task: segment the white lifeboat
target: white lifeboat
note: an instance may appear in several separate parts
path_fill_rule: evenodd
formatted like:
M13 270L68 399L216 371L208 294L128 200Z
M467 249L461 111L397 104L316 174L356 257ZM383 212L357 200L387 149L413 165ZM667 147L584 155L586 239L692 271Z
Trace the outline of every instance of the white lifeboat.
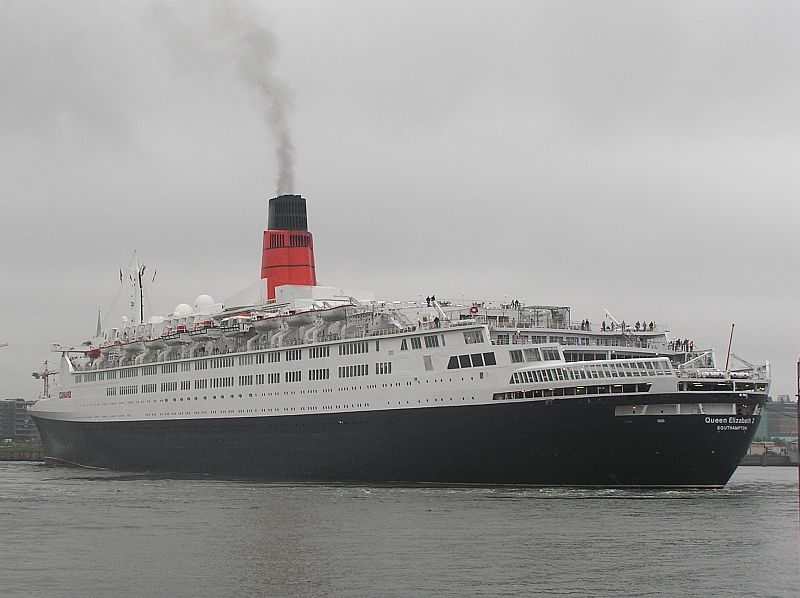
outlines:
M146 346L149 351L158 351L163 349L167 347L167 343L165 342L163 338L159 337L160 338L153 339L145 342Z
M252 320L251 324L254 329L260 332L265 332L278 329L281 325L282 319L279 314L275 313L256 318Z
M136 340L138 341L132 341L124 344L120 347L127 353L132 354L137 354L145 350L145 346L143 342Z
M321 310L316 312L325 322L332 323L346 319L346 311L348 306L343 305Z
M170 326L166 326L163 335L162 333L161 339L166 345L171 346L175 346L183 344L183 342L181 339L181 333L177 332L176 327Z
M288 315L285 319L289 327L294 328L309 325L313 323L315 319L316 310L307 310Z

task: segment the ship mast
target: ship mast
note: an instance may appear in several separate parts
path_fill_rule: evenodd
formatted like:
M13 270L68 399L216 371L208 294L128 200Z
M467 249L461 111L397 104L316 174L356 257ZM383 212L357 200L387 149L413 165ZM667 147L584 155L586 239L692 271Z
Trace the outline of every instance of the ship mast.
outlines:
M143 265L139 265L137 259L137 265L138 269L137 276L138 283L140 315L139 323L144 323L143 312L143 288L142 279L146 268L147 267Z

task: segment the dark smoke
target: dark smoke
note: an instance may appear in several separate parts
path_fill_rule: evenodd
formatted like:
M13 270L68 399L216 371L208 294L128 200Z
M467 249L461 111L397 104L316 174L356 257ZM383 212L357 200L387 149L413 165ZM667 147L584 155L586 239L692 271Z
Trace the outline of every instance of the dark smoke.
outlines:
M165 32L179 64L187 60L187 54L196 53L205 66L235 67L245 84L254 91L265 120L275 140L278 174L276 183L278 195L294 192L294 149L289 122L291 95L286 83L274 74L277 48L273 34L263 25L262 20L250 4L242 0L209 0L205 3L189 2L177 5L162 3L153 6L152 23Z
M274 37L270 31L258 24L257 19L239 3L227 1L214 2L212 15L216 18L223 32L232 44L244 81L257 92L265 110L265 117L276 142L276 155L278 164L277 195L294 192L294 150L289 123L290 93L284 81L274 75L273 70L276 54L276 45Z

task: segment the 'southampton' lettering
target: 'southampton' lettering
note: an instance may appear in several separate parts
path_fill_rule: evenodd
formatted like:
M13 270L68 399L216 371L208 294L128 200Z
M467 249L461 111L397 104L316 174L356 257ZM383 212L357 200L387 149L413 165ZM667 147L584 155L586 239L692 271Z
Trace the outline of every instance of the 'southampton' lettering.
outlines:
M748 425L754 424L754 418L750 417L737 417L733 416L729 417L711 417L707 416L704 420L706 424L717 424L717 431L745 431L748 429Z

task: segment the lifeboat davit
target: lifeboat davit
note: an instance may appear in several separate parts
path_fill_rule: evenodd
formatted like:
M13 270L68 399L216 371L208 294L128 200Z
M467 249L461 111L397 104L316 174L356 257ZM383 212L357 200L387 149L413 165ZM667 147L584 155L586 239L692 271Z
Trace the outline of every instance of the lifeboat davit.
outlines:
M225 337L235 337L248 336L254 334L251 324L252 320L251 316L238 315L227 318L222 321L220 329Z
M192 341L203 343L216 340L222 336L222 332L219 328L213 327L209 325L194 330L189 333L189 336Z

